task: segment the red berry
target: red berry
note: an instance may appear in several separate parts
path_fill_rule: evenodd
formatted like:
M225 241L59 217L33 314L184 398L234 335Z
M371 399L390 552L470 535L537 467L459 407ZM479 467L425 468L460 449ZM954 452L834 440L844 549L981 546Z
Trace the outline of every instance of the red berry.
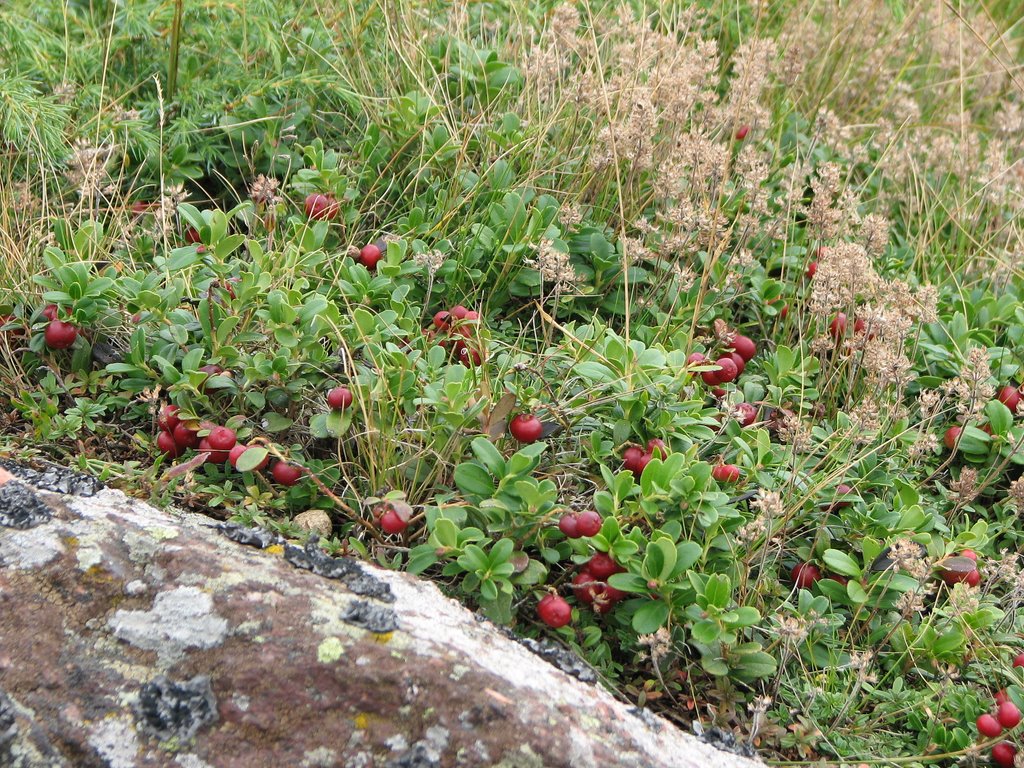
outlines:
M669 451L667 444L659 438L652 438L647 443L646 448L648 453L655 457L662 459L667 458Z
M207 452L209 455L206 460L209 463L222 464L229 460L229 449L217 449L212 446L207 438L203 437L199 442L198 449L201 452Z
M820 569L812 563L800 563L793 568L791 572L791 576L795 585L799 588L804 589L808 589L822 577Z
M157 437L156 444L158 449L170 458L176 458L181 454L181 449L174 440L172 435L165 431L160 431Z
M538 614L540 618L544 623L553 628L559 628L568 624L571 620L571 608L567 602L559 596L550 594L541 599L538 605Z
M228 451L235 446L237 439L235 431L229 428L221 426L217 426L211 430L206 439L211 447L216 450L223 450Z
M184 424L180 423L173 429L173 437L176 443L181 449L194 448L199 444L199 439L196 431L189 428Z
M943 441L947 449L954 450L957 443L962 432L962 428L954 426L947 429L944 435Z
M171 404L161 408L158 417L158 426L163 430L167 432L173 433L176 428L179 424L180 420L177 414L179 410L178 406Z
M718 370L701 371L701 377L705 384L712 386L716 385L720 382L718 378L719 374Z
M644 470L653 458L653 454L645 452L636 460L631 470L636 478L639 479L642 475Z
M317 220L332 220L339 214L340 207L336 200L331 196L320 193L312 193L306 197L304 204L305 209L305 213L308 219Z
M1021 713L1017 706L1010 701L1006 701L998 706L996 717L1001 725L1005 728L1010 729L1015 728L1021 721Z
M58 319L58 308L56 304L47 304L41 312L42 316L51 321Z
M601 517L596 511L590 510L586 510L578 515L577 520L577 531L580 537L586 537L593 536L599 533L603 522Z
M467 367L472 367L479 366L482 362L484 358L482 353L479 349L473 348L462 343L458 350L458 362Z
M72 324L59 320L51 320L47 326L44 333L44 339L47 346L53 349L67 349L73 345L78 335L78 329Z
M716 481L720 482L733 483L738 482L741 476L741 469L735 465L728 464L715 465L712 471L712 475Z
M229 453L229 462L236 470L238 460L241 456L250 446L243 444L236 444ZM250 471L261 471L266 468L270 458L269 455L265 455L262 461Z
M358 261L366 267L370 271L375 271L378 263L382 259L383 254L380 248L374 244L368 244L361 249L359 254Z
M716 362L720 369L718 372L717 381L718 384L733 382L739 374L739 369L732 357L723 357L719 358Z
M541 438L543 431L543 423L533 414L528 414L524 413L513 417L509 423L509 431L516 440L522 443L531 443L535 442Z
M830 326L830 332L834 339L838 339L846 335L847 327L847 317L845 313L838 313L831 323Z
M1016 414L1021 397L1020 390L1010 385L1001 388L996 398L1005 405L1012 413Z
M977 587L980 583L981 579L981 575L979 570L975 569L967 574L967 577L963 580L968 586L973 587Z
M750 129L749 125L743 124L736 132L735 137L737 141L743 141L748 134Z
M294 486L299 480L304 472L303 468L299 466L281 461L277 461L270 472L275 482L285 486Z
M475 310L468 310L462 320L467 321L478 321L480 318L480 314Z
M346 387L340 386L332 389L328 392L327 399L327 403L332 410L343 410L352 404L353 400L353 393Z
M839 509L848 508L853 504L850 500L843 498L853 493L853 488L845 483L841 483L836 487L834 497L829 509L834 510Z
M994 700L997 705L1000 705L1006 702L1010 701L1007 691L1004 689L997 692L994 696Z
M727 394L726 390L720 387L715 387L711 389L712 395L717 398L723 398Z
M1024 652L1016 656L1013 661L1012 664L1013 667L1024 667Z
M737 370L737 376L741 375L744 372L746 363L742 356L735 352L730 354L730 356L736 366Z
M580 537L578 528L576 515L571 513L562 516L559 521L558 528L568 538L575 539Z
M996 765L1002 768L1013 768L1017 751L1017 747L1010 742L1004 741L992 747L992 758Z
M693 352L687 356L686 361L687 366L699 365L706 362L706 357L703 353L697 352Z
M445 330L449 328L451 323L451 313L442 309L433 315L433 325L439 330Z
M596 592L597 583L595 577L587 570L582 570L572 579L572 588L576 598L582 602L589 604L593 602Z
M977 718L976 723L977 728L980 734L986 737L991 738L997 737L1002 733L1003 729L998 720L990 714L982 714Z
M977 573L977 569L967 572L962 571L948 570L939 565L939 576L947 585L951 586L962 582L969 583L971 574ZM979 580L980 582L980 573Z
M815 275L818 265L817 261L813 261L808 264L806 271L806 275L808 279L812 279Z
M749 403L744 402L738 404L734 409L738 420L741 426L745 427L749 426L755 422L757 417L757 409Z
M737 334L734 339L732 346L732 350L743 358L744 361L749 361L756 355L757 351L756 345L753 340L746 336L741 334Z
M457 305L452 307L450 311L451 315L457 319L457 320L461 320L465 319L469 310L465 306L461 305Z
M598 552L586 563L585 570L590 572L597 580L604 580L614 574L624 572L624 570L608 553Z
M408 525L408 521L403 519L400 515L394 508L390 508L380 517L379 524L383 531L389 534L398 534L404 531Z
M960 556L976 561L979 559L977 553L970 549L966 549L959 552Z

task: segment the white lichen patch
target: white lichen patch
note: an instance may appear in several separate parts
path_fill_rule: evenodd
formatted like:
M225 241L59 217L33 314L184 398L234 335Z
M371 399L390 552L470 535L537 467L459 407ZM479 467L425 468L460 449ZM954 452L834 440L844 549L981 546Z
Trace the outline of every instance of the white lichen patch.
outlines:
M65 553L65 548L53 526L44 525L25 530L4 530L0 540L0 566L24 570L31 570L41 568Z
M334 768L338 763L338 756L335 751L327 747L322 746L314 749L305 751L303 755L303 761L300 768Z
M90 730L88 741L89 745L101 756L109 768L135 768L139 745L134 724L129 717L112 717L95 724Z
M181 754L176 756L175 761L182 768L213 768L215 767L193 754Z
M195 587L180 587L157 594L150 611L131 611L119 610L109 619L108 623L115 636L139 648L157 652L160 662L164 664L180 660L189 648L211 648L220 644L228 634L228 621L215 613L211 596Z

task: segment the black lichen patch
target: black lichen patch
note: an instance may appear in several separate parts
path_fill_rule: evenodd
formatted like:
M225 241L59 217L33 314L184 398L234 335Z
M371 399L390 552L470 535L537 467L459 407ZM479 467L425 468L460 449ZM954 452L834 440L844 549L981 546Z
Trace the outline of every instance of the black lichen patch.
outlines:
M712 727L698 734L702 741L722 751L728 752L750 758L754 758L758 755L752 744L740 741L733 733L716 727Z
M137 714L142 727L162 741L173 738L184 740L191 738L204 726L217 719L216 702L208 676L198 676L184 682L174 682L161 674L141 687L137 709Z
M335 558L328 555L318 546L316 537L311 537L304 547L287 544L284 549L284 558L295 567L311 571L316 574L328 578L340 580L354 593L362 596L375 598L384 602L394 602L395 598L388 584L366 573L356 561L348 558Z
M27 484L37 488L61 494L83 496L93 496L103 489L105 485L95 478L73 470L55 465L48 465L42 470L37 470L22 466L10 460L0 458L0 466Z
M9 481L0 487L0 525L10 528L23 529L28 529L49 521L52 516L52 512L48 505L35 494L29 487L18 481Z
M265 549L276 544L284 544L284 538L260 528L248 528L236 523L221 523L216 526L217 530L231 540L244 545Z
M662 726L657 717L648 709L641 707L630 707L628 712L639 719L647 728L655 732L660 731Z
M377 634L383 634L392 632L398 629L397 615L393 609L372 604L366 601L357 600L350 603L341 614L342 620Z
M531 638L521 638L508 631L507 635L565 673L585 683L596 683L598 678L595 670L587 662L567 648L561 645L548 640L539 641Z
M440 758L436 750L422 743L416 743L413 747L400 756L392 759L386 763L386 768L440 768Z

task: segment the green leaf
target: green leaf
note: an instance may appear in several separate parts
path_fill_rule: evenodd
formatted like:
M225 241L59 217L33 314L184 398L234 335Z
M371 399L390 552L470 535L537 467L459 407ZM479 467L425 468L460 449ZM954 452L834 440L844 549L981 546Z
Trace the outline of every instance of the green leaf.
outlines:
M240 472L247 472L255 470L268 456L268 449L257 446L251 446L244 451L239 457L236 464L236 469Z
M493 476L502 477L505 473L505 462L500 453L490 440L482 436L475 439L471 444L471 449L476 457L487 469Z
M669 606L666 602L658 600L646 603L637 610L632 619L632 628L639 634L652 634L665 624L669 615Z
M703 645L710 645L718 640L721 634L721 630L717 622L709 620L700 620L694 624L691 630L691 635L694 641Z
M480 498L491 498L495 492L495 487L491 476L481 465L471 462L464 462L456 467L454 477L457 487L464 493Z
M823 559L826 565L834 572L846 576L857 578L861 578L862 572L857 563L847 554L838 550L832 549L827 549L823 556Z

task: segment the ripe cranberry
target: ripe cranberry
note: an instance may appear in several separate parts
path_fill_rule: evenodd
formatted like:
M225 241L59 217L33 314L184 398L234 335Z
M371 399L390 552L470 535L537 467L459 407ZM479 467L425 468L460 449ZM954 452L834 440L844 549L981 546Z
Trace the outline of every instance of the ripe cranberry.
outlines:
M960 552L959 555L975 561L976 563L978 559L977 553L969 549L965 549Z
M458 350L458 362L467 367L472 367L479 366L482 362L484 358L481 350L466 345L462 343Z
M1007 691L1004 689L997 692L994 696L994 700L997 706L1002 704L1005 702L1010 701Z
M736 366L737 370L737 376L742 375L745 369L746 362L740 354L734 352L730 354L730 357L733 361Z
M180 423L173 429L173 437L177 445L182 449L193 448L197 447L199 443L199 439L196 431L189 428L184 424Z
M577 531L579 536L584 537L588 537L593 536L599 533L603 522L601 517L595 510L586 510L578 515L577 520Z
M998 706L996 717L999 722L1004 728L1011 729L1016 727L1021 721L1021 713L1017 706L1010 701L1006 701Z
M204 437L199 441L198 450L201 452L207 452L209 455L206 460L209 463L222 464L229 460L229 449L216 449L210 443L208 438Z
M644 451L640 448L636 446L629 446L624 449L622 454L623 462L623 468L632 472L637 473L640 460L644 455Z
M361 249L359 254L358 261L366 267L370 272L375 271L378 263L384 257L381 250L376 244L368 244Z
M847 327L847 314L839 312L830 324L830 332L834 339L839 339L846 335Z
M42 316L51 321L58 319L58 306L55 304L47 304L41 312Z
M990 738L998 737L1002 733L1003 729L998 720L990 714L982 714L977 718L976 723L977 729L981 735Z
M737 334L734 339L732 346L732 350L743 358L744 361L749 361L757 354L757 347L753 340L746 336L741 334Z
M701 377L705 384L712 386L717 385L719 382L718 375L719 377L719 370L710 370L701 372Z
M812 279L815 275L817 269L818 263L817 261L813 261L808 264L806 271L806 275L808 279Z
M992 758L994 763L1001 768L1013 768L1017 751L1016 746L1007 740L993 746L992 751Z
M543 431L543 423L533 414L523 413L512 418L509 423L509 431L516 440L522 443L531 443L535 442L541 438Z
M236 470L238 460L241 456L250 446L243 444L237 444L229 451L229 462ZM260 471L264 470L269 462L269 455L265 455L262 461L250 471Z
M726 396L727 392L726 390L720 387L715 387L711 389L711 394L715 397L720 399Z
M693 352L687 356L686 361L687 366L700 365L706 362L706 357L703 353L697 352Z
M1019 403L1021 399L1021 394L1019 389L1009 385L1000 389L997 395L997 399L1005 405L1012 413L1016 414Z
M467 310L462 320L469 322L470 321L478 321L480 318L480 314L475 310Z
M841 483L836 487L833 501L830 506L830 510L848 508L853 504L850 500L843 498L853 493L853 488L845 483Z
M270 472L275 482L285 486L294 486L299 480L304 472L303 468L299 466L281 461L277 461Z
M332 410L343 410L352 404L353 400L353 393L346 387L341 386L333 388L328 392L327 399L327 403Z
M820 569L812 563L807 562L796 565L791 572L791 576L794 583L798 588L804 589L808 589L822 577Z
M308 219L315 220L331 220L337 217L340 210L339 204L332 196L319 193L312 193L306 197L304 203L305 213Z
M954 426L947 429L944 435L943 442L947 449L954 450L957 443L962 432L962 428Z
M973 587L977 587L980 583L981 579L981 575L979 570L975 569L967 574L967 576L964 581L968 586Z
M161 407L158 417L158 426L166 432L172 433L179 424L180 420L177 414L179 410L178 406L172 404Z
M221 450L228 451L235 446L237 439L235 431L229 428L221 426L217 426L211 430L206 439L211 447L215 450Z
M732 483L738 482L741 476L741 469L735 465L729 464L720 464L715 466L712 471L712 475L717 482Z
M577 522L577 515L569 513L564 515L560 518L558 526L560 531L568 538L575 539L580 537Z
M1015 667L1024 667L1024 653L1020 653L1013 659L1012 666Z
M604 580L614 574L624 572L624 570L609 554L602 552L598 552L585 564L585 570L590 572L597 580Z
M730 357L723 356L715 362L721 368L718 372L717 381L718 384L733 382L739 374L739 370L734 360Z
M667 444L659 438L652 438L647 443L646 448L648 453L655 457L662 459L667 458L669 451Z
M408 521L403 519L399 513L393 508L389 508L381 517L379 521L379 525L383 531L389 534L398 534L403 532L408 526Z
M550 594L541 599L538 605L538 614L540 618L544 623L553 628L559 628L567 625L571 620L571 608L567 602L559 596Z
M594 575L585 569L579 572L572 580L572 589L577 599L584 603L591 604L595 596L595 589L597 582Z
M737 418L742 427L748 427L756 421L757 415L757 409L749 403L744 402L739 404L734 408Z
M947 570L940 565L939 576L949 587L962 582L969 583L969 578L972 573L977 573L977 568L969 572Z
M457 305L451 308L450 312L452 316L459 320L464 320L466 317L469 310L465 306L461 305Z
M743 141L748 134L750 129L749 125L744 124L736 131L735 135L736 141Z
M78 329L72 324L59 320L51 320L47 326L44 333L44 339L47 346L53 349L67 349L73 345L78 335Z
M439 330L446 330L450 327L451 321L451 313L442 309L433 315L433 325Z
M160 431L157 437L156 444L158 449L170 458L176 458L181 454L181 449L174 440L172 435L165 431Z

